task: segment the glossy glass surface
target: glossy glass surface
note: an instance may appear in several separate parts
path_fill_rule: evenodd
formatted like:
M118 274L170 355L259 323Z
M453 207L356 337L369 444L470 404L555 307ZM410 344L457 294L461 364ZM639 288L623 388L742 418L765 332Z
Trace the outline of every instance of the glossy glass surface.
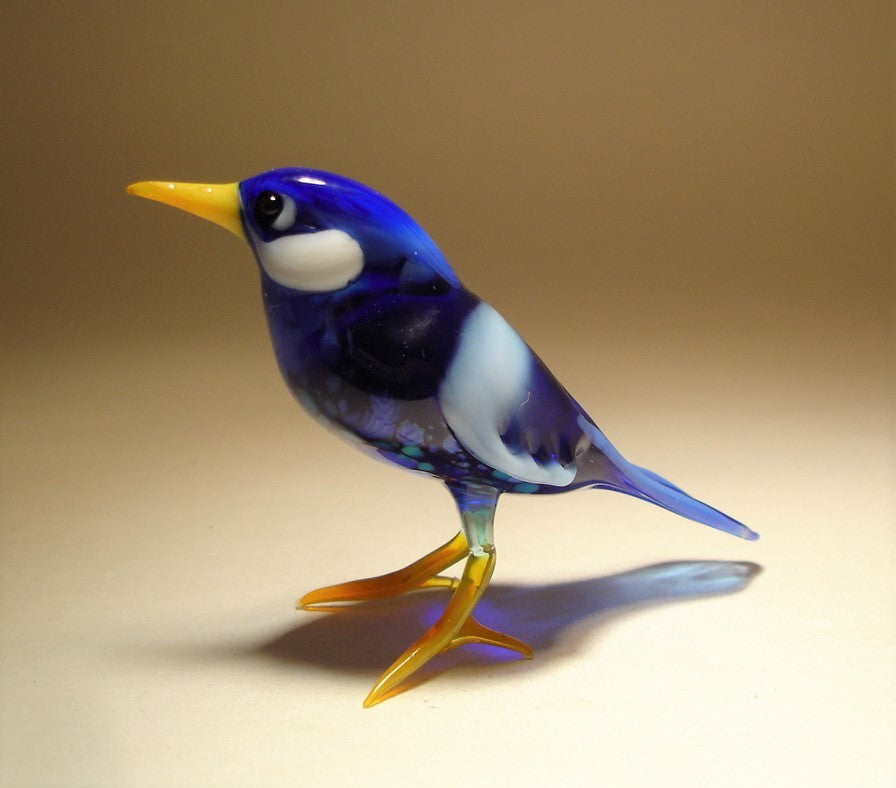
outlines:
M384 196L350 179L317 170L290 168L265 173L235 185L143 183L130 187L132 193L171 204L222 225L248 241L258 261L264 305L275 355L284 379L296 399L318 421L373 456L403 468L441 479L454 497L463 531L442 547L395 573L321 588L304 595L298 606L331 611L334 605L391 596L422 588L449 588L454 592L441 617L381 675L364 704L369 707L395 694L406 679L439 652L470 642L490 643L530 657L533 649L513 637L483 627L471 615L495 568L493 521L498 498L503 493L546 494L589 487L626 493L740 537L754 540L757 534L729 516L697 500L653 472L629 463L499 313L465 289L435 244L411 217ZM438 574L464 557L467 561L459 581Z

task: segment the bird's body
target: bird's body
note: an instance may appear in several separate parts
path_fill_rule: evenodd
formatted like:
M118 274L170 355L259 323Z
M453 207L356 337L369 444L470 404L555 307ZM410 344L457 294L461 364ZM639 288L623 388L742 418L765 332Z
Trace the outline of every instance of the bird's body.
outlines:
M502 492L551 492L566 489L576 474L576 446L582 455L584 431L577 421L585 415L539 361L518 340L495 359L487 354L488 328L501 321L496 312L458 285L428 294L400 292L348 297L334 309L315 310L296 303L273 282L265 282L264 296L271 332L284 379L300 403L319 420L378 458L449 481L491 485ZM525 369L511 369L495 383L514 390L502 398L500 408L479 406L465 415L462 401L484 382L459 366L476 366L478 358L466 359L471 345L478 348L483 363L507 363L506 356L524 350ZM589 483L583 475L577 486ZM469 450L476 443L479 453Z
M404 211L381 195L349 179L316 170L294 168L271 171L236 185L219 187L160 183L136 184L132 192L173 204L216 221L249 241L258 259L265 307L275 354L285 381L296 398L314 417L375 457L443 480L457 501L465 532L409 568L417 583L393 576L320 589L303 598L303 606L320 608L327 603L389 595L422 586L456 586L440 639L427 634L386 672L368 699L369 705L390 695L399 682L439 651L469 640L495 643L529 654L528 646L479 626L470 614L491 573L494 560L492 519L498 496L504 493L559 493L583 487L611 489L647 500L691 519L748 539L756 537L745 525L696 500L662 478L625 460L580 406L496 310L465 289L432 240ZM435 575L469 551L468 568L458 585Z

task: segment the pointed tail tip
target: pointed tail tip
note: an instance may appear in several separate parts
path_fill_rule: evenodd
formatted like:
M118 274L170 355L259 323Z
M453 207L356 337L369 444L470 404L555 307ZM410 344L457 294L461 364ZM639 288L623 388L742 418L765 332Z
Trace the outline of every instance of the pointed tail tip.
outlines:
M693 512L684 513L680 511L672 510L691 519L748 541L758 541L760 535L739 521L721 512L703 504L711 515L710 517L702 516L704 512Z
M629 488L623 491L649 501L684 517L749 541L759 540L759 535L744 524L721 511L694 498L662 477L646 469L630 466L624 480Z

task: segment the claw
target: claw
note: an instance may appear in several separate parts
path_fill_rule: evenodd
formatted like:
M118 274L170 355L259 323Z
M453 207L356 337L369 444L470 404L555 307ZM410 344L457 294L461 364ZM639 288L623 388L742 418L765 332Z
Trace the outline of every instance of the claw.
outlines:
M395 694L398 686L435 656L440 653L465 643L480 642L509 648L527 657L531 657L532 649L524 643L483 626L471 618L472 611L486 587L494 569L496 554L492 551L481 554L471 554L467 560L463 574L453 595L440 619L397 659L381 676L365 700L363 706L368 708Z
M388 598L422 588L456 588L456 579L437 574L460 560L468 553L469 548L463 532L459 532L455 537L444 545L406 567L381 576L357 580L316 589L304 595L295 605L299 609L326 612L336 611L346 603Z
M381 675L364 702L364 707L370 707L400 692L400 685L439 653L470 643L481 643L513 650L526 659L533 656L532 648L520 640L483 626L472 617L472 612L491 578L495 564L493 520L499 492L488 486L456 483L448 485L460 512L463 528L452 540L405 568L383 575L320 588L306 594L297 603L298 608L315 611L338 611L347 603L386 598L421 589L451 589L453 594L440 618ZM439 574L465 556L467 558L461 579Z
M442 575L437 575L430 578L420 585L418 588L423 589L434 588L455 590L458 586L461 578Z
M500 647L517 652L525 659L531 659L534 654L533 648L521 640L484 626L471 615L463 624L444 651L463 645L477 643Z

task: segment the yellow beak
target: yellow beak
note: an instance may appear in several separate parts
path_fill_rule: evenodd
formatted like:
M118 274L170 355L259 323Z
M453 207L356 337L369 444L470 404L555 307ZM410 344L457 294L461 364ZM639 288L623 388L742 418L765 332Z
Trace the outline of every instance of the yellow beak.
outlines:
M238 184L203 184L151 181L132 184L127 187L127 193L165 203L194 214L217 224L230 231L245 241L247 239L242 226Z

